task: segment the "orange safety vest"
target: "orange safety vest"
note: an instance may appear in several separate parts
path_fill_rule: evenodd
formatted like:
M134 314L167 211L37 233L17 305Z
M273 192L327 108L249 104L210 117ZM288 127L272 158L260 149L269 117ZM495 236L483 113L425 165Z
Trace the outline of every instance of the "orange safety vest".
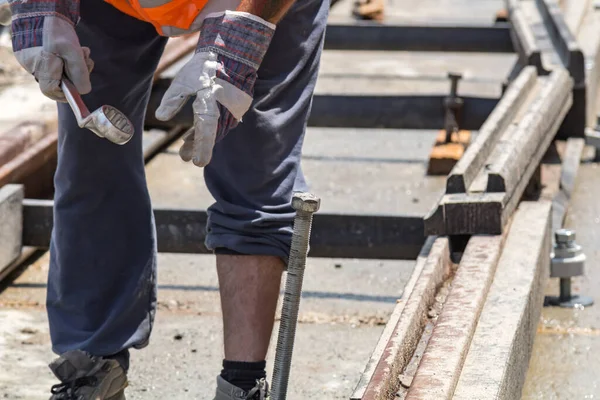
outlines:
M167 36L177 36L196 31L200 28L203 18L198 18L199 14L209 0L104 0L122 12L140 20L148 22L152 24L160 35Z

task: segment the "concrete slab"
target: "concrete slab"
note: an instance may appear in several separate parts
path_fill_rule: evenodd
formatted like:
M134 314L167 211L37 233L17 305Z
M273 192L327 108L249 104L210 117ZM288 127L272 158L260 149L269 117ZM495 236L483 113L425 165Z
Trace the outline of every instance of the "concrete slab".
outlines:
M328 50L323 53L319 76L316 89L317 93L329 93L368 94L376 93L389 94L430 94L449 93L450 83L447 72L462 73L463 79L459 82L458 95L469 96L500 97L502 82L509 73L516 59L516 54L442 53L414 52L365 51Z
M0 130L7 130L24 121L30 119L34 116L37 121L55 118L56 114L56 103L43 95L39 90L39 86L31 76L21 78L14 86L0 87L0 104L3 104L0 108Z
M22 221L22 201L24 197L24 189L22 185L7 185L0 188L0 273L14 261L18 258L21 252L23 224Z
M426 177L428 155L438 131L417 131L374 129L308 128L304 146L303 169L312 190L322 198L321 211L385 214L391 213L424 215L438 199L445 186L445 177ZM206 208L214 201L204 183L201 169L182 162L177 153L182 142L178 141L148 164L147 173L151 195L155 206L165 206L189 208Z
M132 352L132 367L127 399L138 400L170 399L177 400L211 400L214 395L214 381L221 368L221 337L220 318L215 316L201 317L190 315L173 315L161 310L157 313L156 328L152 342L145 350ZM300 324L298 332L288 399L293 400L323 397L329 399L346 399L355 378L376 339L379 327L347 327L336 330L325 324ZM2 353L0 375L0 397L17 400L40 400L49 398L51 385L56 382L46 364L54 356L49 352L47 324L43 310L0 310L0 319L11 322L0 326L0 348L10 347L11 351ZM326 351L315 350L314 343L328 343ZM351 340L366 345L354 347L350 352L347 344ZM272 372L273 349L269 355L268 369Z
M596 267L600 262L600 248L598 244L600 237L600 203L598 202L600 182L598 163L586 162L580 166L574 195L571 200L566 226L576 230L578 243L583 246L587 258L585 276L573 279L573 292L591 296L597 301L595 305L581 309L544 308L540 319L532 357L523 392L523 400L593 399L600 397L600 378L597 373L600 368L600 360L595 356L600 350L600 313L598 291L600 284L600 270ZM550 279L545 295L558 295L558 279Z
M518 399L522 389L535 335L535 326L540 314L540 309L543 303L543 292L547 279L551 241L551 201L523 202L516 211L488 294L453 396L454 400L509 400Z
M412 262L404 262L309 259L305 276L304 295L301 306L289 399L312 398L327 392L327 398L341 399L349 396L411 272ZM159 258L159 285L157 318L150 346L144 350L132 352L132 373L128 399L163 399L170 392L173 399L211 399L215 375L220 371L222 334L217 280L213 256L197 256L161 254ZM31 400L46 399L49 388L54 382L46 364L55 356L51 353L44 306L48 259L47 255L32 265L0 294L0 381L0 397ZM272 371L273 347L269 356L269 371ZM31 376L39 376L34 383L29 382ZM179 363L168 363L175 358Z

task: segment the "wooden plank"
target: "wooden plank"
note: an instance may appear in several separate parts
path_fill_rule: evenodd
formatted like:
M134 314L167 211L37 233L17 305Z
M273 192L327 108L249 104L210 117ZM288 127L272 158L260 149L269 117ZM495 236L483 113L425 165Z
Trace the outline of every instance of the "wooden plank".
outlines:
M456 274L452 281L451 290L435 325L433 332L405 399L410 400L427 400L431 399L442 400L451 400L482 309L495 273L505 236L474 236L469 240Z
M471 343L454 395L453 400L512 400L521 398L521 392L525 379L539 318L543 304L545 284L548 278L549 257L551 249L551 235L550 228L551 204L548 200L536 202L523 202L514 216L498 266Z
M572 81L565 70L557 70L551 74L548 79L544 78L543 85L515 131L503 136L486 162L486 168L488 172L487 192L502 192L513 193L516 187L523 178L523 174L531 163L539 163L542 157L558 130L572 103L571 91L573 86Z
M508 126L536 83L537 74L534 67L525 67L511 84L493 111L482 126L475 140L451 172L446 184L446 193L465 193L483 167L485 161L492 151L501 134Z
M353 11L353 15L360 19L369 20L373 20L381 22L384 18L385 4L385 0L361 0L356 2Z
M385 337L386 341L384 348L381 342L376 349L377 355L381 354L380 358L370 360L377 366L368 365L366 371L371 378L365 388L363 379L352 398L366 400L381 400L393 398L400 384L397 378L410 360L427 322L427 313L430 306L434 303L437 290L442 283L450 274L449 244L447 238L438 238L434 242L421 270L414 272L414 277L410 279L415 282L411 290L398 307L402 307L392 332Z
M427 175L448 175L452 169L464 154L470 143L471 139L471 132L467 130L461 130L452 133L450 142L446 142L446 130L444 129L439 132L429 157Z

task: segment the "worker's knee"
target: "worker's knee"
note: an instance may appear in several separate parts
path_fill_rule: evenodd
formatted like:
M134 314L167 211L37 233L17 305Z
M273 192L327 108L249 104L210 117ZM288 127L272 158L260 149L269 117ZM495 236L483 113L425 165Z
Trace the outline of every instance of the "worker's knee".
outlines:
M277 182L269 182L266 175L261 179L257 179L256 174L240 175L240 180L212 182L213 194L218 201L208 209L208 216L206 246L217 253L255 255L270 255L280 257L287 263L292 239L292 228L295 212L291 206L292 195L294 191L302 191L307 189L302 172L297 163L299 159L291 163L294 167L289 169L287 174L278 177Z
M270 223L264 220L244 221L235 219L227 215L211 213L207 231L206 246L218 254L264 255L270 255L279 257L287 262L291 240L291 224L286 221L281 221Z

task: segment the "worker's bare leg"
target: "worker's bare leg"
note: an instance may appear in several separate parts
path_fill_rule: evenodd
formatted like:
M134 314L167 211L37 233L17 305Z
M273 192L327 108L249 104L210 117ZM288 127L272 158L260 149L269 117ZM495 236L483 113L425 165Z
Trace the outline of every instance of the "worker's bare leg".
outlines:
M259 70L254 90L254 101L242 122L214 147L212 160L204 169L205 183L216 202L207 209L208 219L205 246L216 253L223 314L224 336L224 352L223 369L217 379L216 400L230 400L249 397L253 400L263 400L266 389L266 357L272 332L282 272L289 255L295 212L291 206L292 192L308 190L301 167L302 146L319 67L319 63L329 8L329 0L305 0L296 2L278 25L272 41Z
M217 255L217 265L223 314L225 359L238 361L253 362L265 360L274 323L274 317L279 293L280 283L284 265L280 257L263 256Z

